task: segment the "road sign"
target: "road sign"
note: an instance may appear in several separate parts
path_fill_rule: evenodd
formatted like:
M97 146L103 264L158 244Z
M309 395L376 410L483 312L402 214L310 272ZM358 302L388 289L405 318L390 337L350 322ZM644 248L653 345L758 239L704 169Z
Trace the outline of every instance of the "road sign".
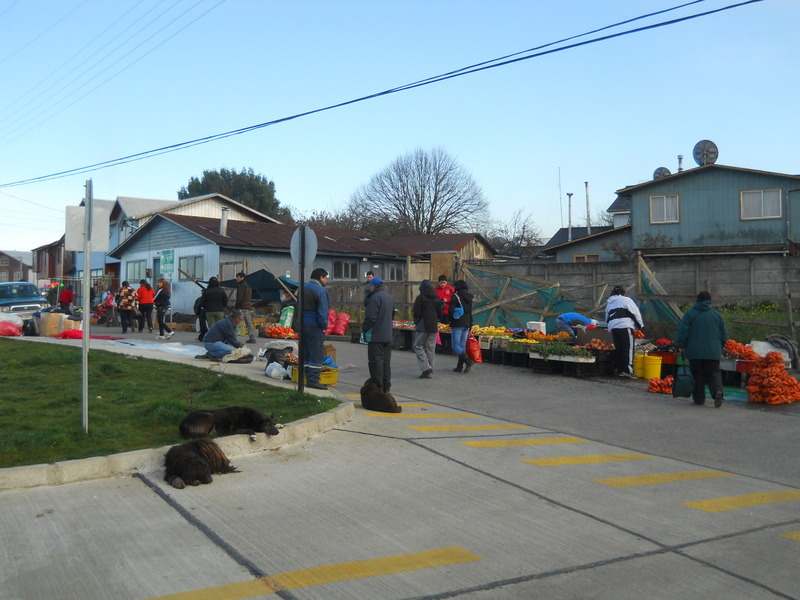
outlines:
M294 263L307 265L313 261L317 252L317 240L316 235L310 227L306 226L297 229L293 234L290 245L290 251L291 257ZM304 248L301 240L304 236ZM303 236L303 229L305 231Z

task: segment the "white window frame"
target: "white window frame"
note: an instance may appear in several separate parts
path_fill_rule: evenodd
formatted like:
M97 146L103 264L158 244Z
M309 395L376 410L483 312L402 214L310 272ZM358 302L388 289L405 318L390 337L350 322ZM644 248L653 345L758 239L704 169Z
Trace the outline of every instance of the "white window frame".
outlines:
M766 189L762 189L740 190L740 219L744 221L757 220L779 219L782 218L782 190L779 188L770 188ZM765 201L765 194L769 196ZM769 215L766 211L772 211Z
M123 279L130 283L137 282L145 278L146 272L146 260L144 259L127 262L125 270L126 275Z
M680 222L680 203L679 194L662 194L660 195L654 195L649 197L649 212L650 224L671 224ZM654 206L655 202L660 202L662 206ZM673 206L668 206L669 202ZM671 212L675 214L667 214Z

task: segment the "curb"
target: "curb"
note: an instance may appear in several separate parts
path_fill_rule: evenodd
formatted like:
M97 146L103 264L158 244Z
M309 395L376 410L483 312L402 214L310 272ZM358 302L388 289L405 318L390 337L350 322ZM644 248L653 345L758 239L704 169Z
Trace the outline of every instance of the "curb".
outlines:
M164 455L171 446L133 451L107 456L27 466L0 469L0 492L44 486L51 486L114 477L128 477L138 473L151 473L164 469ZM310 438L328 431L350 420L355 414L353 402L344 402L337 407L329 411L288 424L283 428L278 436L268 436L260 432L254 442L246 435L232 435L213 439L230 459L269 450L275 450Z

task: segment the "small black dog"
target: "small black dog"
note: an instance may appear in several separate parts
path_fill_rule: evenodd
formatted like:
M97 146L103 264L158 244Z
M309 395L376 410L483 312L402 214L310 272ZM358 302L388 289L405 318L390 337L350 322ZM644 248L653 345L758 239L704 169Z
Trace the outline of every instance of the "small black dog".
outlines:
M176 488L182 489L187 485L196 486L202 484L208 484L213 481L212 474L224 474L238 471L229 461L217 444L210 440L202 439L175 446L169 449L165 458L166 473L164 478L167 483Z
M274 415L268 415L256 409L245 407L234 406L221 409L205 410L196 410L189 413L181 422L179 426L181 435L186 438L197 438L214 435L221 436L236 434L246 434L254 438L256 432L262 432L268 435L275 435L280 434L273 420Z
M394 397L388 393L383 393L377 380L373 378L369 378L364 383L360 391L361 401L363 407L368 410L391 413L398 413L402 412L402 407L399 407Z

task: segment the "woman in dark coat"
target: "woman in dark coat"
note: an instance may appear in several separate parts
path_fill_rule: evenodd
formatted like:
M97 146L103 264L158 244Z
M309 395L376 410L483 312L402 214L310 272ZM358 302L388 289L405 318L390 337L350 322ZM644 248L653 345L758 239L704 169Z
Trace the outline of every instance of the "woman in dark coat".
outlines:
M159 335L156 339L169 339L174 335L174 331L165 322L166 313L168 312L171 305L170 296L170 288L168 282L163 278L158 280L156 293L154 299L154 303L156 308L159 331Z
M458 280L453 284L454 292L451 296L449 308L452 349L458 357L458 361L454 371L468 373L474 363L468 356L466 352L466 345L472 326L472 307L473 295L469 292L467 283L463 280ZM464 311L460 317L455 317L460 311Z

